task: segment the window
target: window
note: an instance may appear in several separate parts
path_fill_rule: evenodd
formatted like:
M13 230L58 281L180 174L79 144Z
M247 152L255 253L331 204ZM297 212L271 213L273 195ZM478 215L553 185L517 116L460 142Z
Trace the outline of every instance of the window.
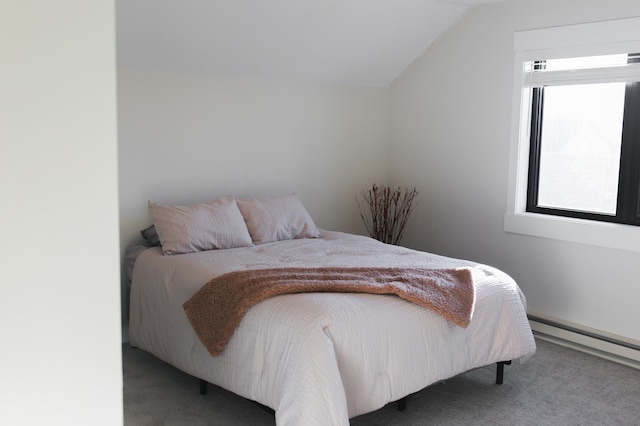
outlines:
M527 74L526 85L531 87L531 122L526 211L537 213L635 225L640 225L639 203L640 185L640 130L637 125L640 111L640 72L637 68L639 55L618 54L585 57L527 61L525 67Z
M504 218L504 229L508 232L640 252L640 116L640 63L636 52L640 52L640 17L516 32L514 36L513 100L507 208Z

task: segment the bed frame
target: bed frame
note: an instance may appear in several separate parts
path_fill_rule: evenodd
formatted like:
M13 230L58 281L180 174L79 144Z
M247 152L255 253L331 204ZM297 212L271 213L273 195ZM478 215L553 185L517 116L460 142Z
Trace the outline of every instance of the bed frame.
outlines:
M504 378L504 365L511 365L511 360L507 361L501 361L496 363L497 368L496 373L496 385L502 385ZM199 389L201 395L206 395L208 392L208 382L202 379L199 379ZM398 400L398 410L402 411L406 410L408 395ZM275 412L270 408L258 403L261 407L271 413Z

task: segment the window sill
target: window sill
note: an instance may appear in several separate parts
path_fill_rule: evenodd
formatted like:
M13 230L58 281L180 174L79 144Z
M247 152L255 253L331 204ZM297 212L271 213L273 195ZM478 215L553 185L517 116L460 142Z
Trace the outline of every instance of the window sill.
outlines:
M507 232L571 242L629 251L640 252L640 227L635 226L592 221L530 213L513 213L507 212L504 218L504 230Z

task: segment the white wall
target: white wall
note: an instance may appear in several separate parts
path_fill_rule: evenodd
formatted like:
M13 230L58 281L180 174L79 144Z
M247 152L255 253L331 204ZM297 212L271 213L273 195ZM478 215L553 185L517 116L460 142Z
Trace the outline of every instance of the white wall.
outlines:
M0 2L0 286L0 333L2 344L0 355L0 423L6 425L122 425L122 368L121 357L117 183L115 34L113 0L83 2L64 0L54 2L16 0Z
M512 275L525 291L531 311L640 341L639 278L640 253L615 250L506 233L503 229L503 216L506 209L510 139L514 31L635 16L640 16L640 1L549 0L527 1L512 0L472 9L393 85L391 90L392 150L389 167L391 181L417 186L421 193L421 200L409 224L404 242L408 245L453 256L473 259L500 267Z
M313 85L289 81L120 69L118 75L119 158L121 242L123 254L127 247L140 243L139 231L151 223L147 210L147 199L168 205L206 201L228 194L244 197L281 195L292 192L297 193L318 226L329 229L364 233L355 196L375 182L386 182L388 177L389 105L389 89Z

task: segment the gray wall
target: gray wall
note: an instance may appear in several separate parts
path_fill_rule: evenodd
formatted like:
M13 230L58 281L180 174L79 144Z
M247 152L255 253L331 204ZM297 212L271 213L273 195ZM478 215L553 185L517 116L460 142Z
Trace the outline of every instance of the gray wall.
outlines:
M503 219L507 204L513 76L513 37L515 31L628 17L640 16L640 1L553 0L525 1L514 0L475 8L445 34L402 76L393 84L391 90L392 142L389 168L391 181L417 186L421 193L420 203L408 227L405 243L413 247L471 259L498 266L513 276L523 289L528 299L530 312L573 323L640 341L640 310L639 253L527 236L505 232Z
M278 80L243 78L120 69L118 73L119 182L121 251L141 242L139 231L152 223L147 211L147 199L164 204L181 204L207 201L229 194L239 197L273 196L296 192L319 227L350 232L364 232L356 201L357 194L374 183L384 183L388 180L389 89L317 85Z

